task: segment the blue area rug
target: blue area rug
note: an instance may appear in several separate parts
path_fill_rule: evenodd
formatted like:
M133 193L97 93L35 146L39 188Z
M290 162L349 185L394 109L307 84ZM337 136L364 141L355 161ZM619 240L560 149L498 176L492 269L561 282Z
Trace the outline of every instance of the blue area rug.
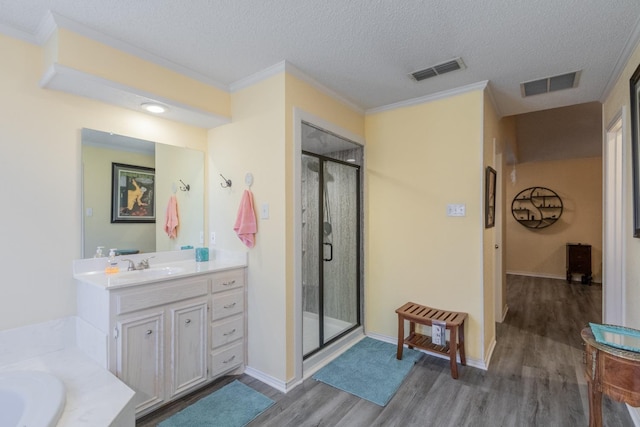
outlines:
M204 426L227 427L243 427L272 405L274 401L237 380L213 393L158 424L161 427L197 427Z
M316 373L313 378L344 391L370 401L384 407L394 395L417 360L421 358L423 354L418 351L404 348L402 361L396 359L397 346L392 344L366 337Z

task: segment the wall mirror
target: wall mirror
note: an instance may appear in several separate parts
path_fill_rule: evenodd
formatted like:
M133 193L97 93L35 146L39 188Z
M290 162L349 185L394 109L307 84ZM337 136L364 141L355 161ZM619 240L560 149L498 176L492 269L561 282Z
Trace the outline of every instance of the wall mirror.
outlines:
M142 253L177 250L185 246L201 247L204 234L204 152L196 150L152 142L90 129L82 129L82 250L83 258L94 257L97 246L103 246L106 254L110 248L117 248L120 254ZM152 197L143 200L153 200L155 204L155 222L112 222L112 176L114 163L155 169L154 186L143 191L153 191ZM179 220L177 237L171 239L165 231L166 213L171 196L176 196Z

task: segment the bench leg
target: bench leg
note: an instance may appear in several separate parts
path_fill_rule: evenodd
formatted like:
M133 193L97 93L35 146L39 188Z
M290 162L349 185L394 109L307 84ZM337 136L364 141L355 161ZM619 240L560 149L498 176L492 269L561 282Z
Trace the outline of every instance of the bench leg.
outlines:
M451 374L453 379L458 379L458 374L456 358L457 339L456 334L458 328L454 326L450 330L449 354L450 358Z
M404 337L404 320L400 314L398 314L398 337L397 358L398 360L402 360L403 351Z
M464 342L464 320L460 325L458 333L459 338L458 339L459 343L458 347L460 355L461 363L461 365L466 366L466 360Z

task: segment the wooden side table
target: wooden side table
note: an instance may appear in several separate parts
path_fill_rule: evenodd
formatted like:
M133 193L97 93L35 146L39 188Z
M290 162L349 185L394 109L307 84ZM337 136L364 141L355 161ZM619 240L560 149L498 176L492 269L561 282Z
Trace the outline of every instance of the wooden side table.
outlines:
M615 400L624 402L635 407L640 406L640 353L632 352L619 349L599 343L594 338L590 327L582 329L581 334L585 347L584 361L585 365L585 376L588 384L589 400L589 427L602 427L602 393L606 394Z
M466 365L466 360L464 346L464 322L467 317L467 313L441 310L417 304L412 302L408 302L396 310L398 317L398 340L397 359L402 360L403 346L406 343L411 350L414 347L433 352L448 355L450 360L451 374L454 379L458 379L458 372L456 360L456 353L459 349L461 365ZM415 323L430 326L434 320L446 323L446 329L450 331L450 340L443 346L433 344L431 337L421 334L415 332ZM409 334L405 339L404 334L404 321L409 320Z

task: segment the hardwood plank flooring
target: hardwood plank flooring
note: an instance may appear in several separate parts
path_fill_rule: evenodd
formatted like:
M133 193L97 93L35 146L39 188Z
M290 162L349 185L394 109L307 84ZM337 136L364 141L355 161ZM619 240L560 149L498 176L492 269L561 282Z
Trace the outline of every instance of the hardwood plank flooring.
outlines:
M558 280L509 275L507 287L508 314L504 322L497 324L497 342L489 369L485 371L471 367L461 367L458 381L451 378L448 360L426 355L416 364L396 394L384 408L309 378L285 395L247 375L224 377L200 392L138 420L138 427L153 426L185 407L237 378L275 401L274 405L248 426L255 427L343 426L347 427L392 426L491 426L586 426L588 422L588 400L582 365L582 342L579 331L590 322L601 322L602 287L596 284L589 286ZM603 396L603 422L605 426L633 427L633 423L625 406Z

